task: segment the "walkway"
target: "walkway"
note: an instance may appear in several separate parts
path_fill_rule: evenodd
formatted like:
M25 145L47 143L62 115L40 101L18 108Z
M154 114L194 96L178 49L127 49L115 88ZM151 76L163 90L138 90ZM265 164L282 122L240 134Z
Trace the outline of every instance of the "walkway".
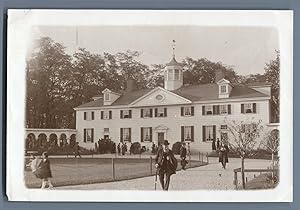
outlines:
M240 167L240 159L233 158L229 160L230 162L225 170L220 167L222 166L218 163L217 158L210 158L210 165L189 169L185 171L179 171L171 177L171 183L170 190L198 190L202 189L219 190L229 190L234 189L233 180L233 169ZM94 184L84 185L70 186L60 187L55 189L65 189L88 190L97 190L101 189L110 190L154 190L154 185L155 175L150 177L140 178L136 179L114 182ZM248 159L245 163L245 168L267 168L270 164L270 160L260 160ZM248 174L247 172L246 176L249 180L253 178L255 174ZM161 188L158 180L157 189L161 191Z

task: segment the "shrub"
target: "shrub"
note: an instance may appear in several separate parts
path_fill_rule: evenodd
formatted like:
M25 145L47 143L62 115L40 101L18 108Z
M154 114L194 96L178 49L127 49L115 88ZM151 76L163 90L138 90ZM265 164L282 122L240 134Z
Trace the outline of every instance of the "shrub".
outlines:
M181 142L177 142L173 144L172 149L173 153L177 155L180 154L180 150L182 143Z
M141 144L139 142L135 142L131 144L130 151L132 154L140 154L141 152Z

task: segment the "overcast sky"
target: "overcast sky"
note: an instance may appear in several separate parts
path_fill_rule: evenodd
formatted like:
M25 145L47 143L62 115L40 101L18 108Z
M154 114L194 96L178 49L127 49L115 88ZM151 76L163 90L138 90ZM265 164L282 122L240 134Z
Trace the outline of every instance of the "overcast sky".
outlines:
M179 62L186 57L196 58L206 58L215 62L221 62L227 65L233 66L234 70L239 74L246 75L252 73L263 73L264 69L265 63L275 58L275 50L279 50L278 36L277 31L272 28L244 27L210 27L188 26L159 26L155 27L151 26L121 26L65 27L50 27L43 26L34 29L34 39L44 36L48 36L67 47L67 53L72 54L78 47L82 47L92 52L102 53L107 52L111 53L124 52L129 49L138 51L142 53L139 60L148 65L155 64L164 64L170 61L172 54L172 39L176 40L176 58Z

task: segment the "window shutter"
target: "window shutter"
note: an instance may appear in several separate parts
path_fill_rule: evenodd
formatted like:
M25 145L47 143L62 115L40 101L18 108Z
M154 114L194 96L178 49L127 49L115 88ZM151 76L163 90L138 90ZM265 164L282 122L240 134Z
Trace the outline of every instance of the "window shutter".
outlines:
M184 142L184 126L181 126L181 141Z
M192 106L191 109L191 116L194 116L194 106Z
M152 142L152 127L150 127L150 142Z
M129 118L132 118L132 110L129 110Z
M94 111L90 114L92 114L92 120L94 120Z
M216 113L216 107L217 106L213 105L213 115L217 114Z
M231 114L231 104L228 104L228 114Z
M104 111L101 111L101 119L103 119Z
M84 142L86 142L86 129L84 129Z
M205 106L202 106L202 115L205 115Z
M216 139L216 125L213 125L213 138L215 142Z
M94 140L94 128L92 128L91 131L91 141L93 144Z
M150 117L154 116L153 115L153 111L154 110L150 109Z
M191 126L191 141L194 142L194 126Z
M181 116L184 116L184 107L181 107Z
M167 108L164 108L164 117L167 117Z
M217 105L216 108L216 112L217 110L216 114L219 115L220 113L220 105Z
M112 111L110 109L109 114L109 119L112 119Z
M143 127L141 127L141 142L145 141L143 139Z
M142 119L143 117L143 109L141 109L140 116Z
M131 128L129 128L129 140L131 143Z
M244 104L241 104L241 113L244 113Z
M157 117L157 111L158 111L156 107L155 109L155 117Z
M120 142L123 142L123 128L120 128Z
M206 141L205 136L206 136L205 131L205 126L202 126L202 132L203 142L205 142Z
M256 113L256 103L253 103L253 113Z
M120 110L120 119L123 119L123 110Z
M88 113L84 112L84 120L86 120L87 114Z

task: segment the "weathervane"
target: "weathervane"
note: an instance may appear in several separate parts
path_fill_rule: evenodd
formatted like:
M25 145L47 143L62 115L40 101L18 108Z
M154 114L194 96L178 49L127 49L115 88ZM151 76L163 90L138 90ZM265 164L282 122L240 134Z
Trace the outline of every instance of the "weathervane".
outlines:
M176 42L173 38L172 43L173 57L174 59L175 57L175 50Z

